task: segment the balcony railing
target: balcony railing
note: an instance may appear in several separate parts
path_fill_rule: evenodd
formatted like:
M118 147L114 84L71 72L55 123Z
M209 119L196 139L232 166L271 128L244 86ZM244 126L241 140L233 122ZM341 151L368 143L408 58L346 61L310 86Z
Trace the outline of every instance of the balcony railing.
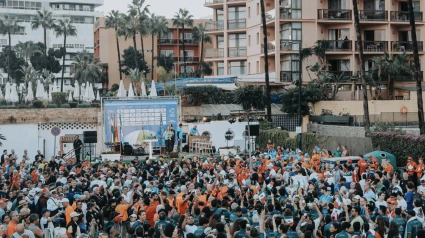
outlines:
M222 3L225 1L223 0L205 0L205 4L203 5L217 4Z
M391 11L390 14L390 20L396 22L408 22L410 21L409 12L407 11ZM423 13L418 11L415 11L414 13L414 17L416 22L421 22L423 19Z
M280 50L285 51L299 50L301 46L301 41L299 40L280 40Z
M271 41L267 43L267 48L268 52L274 52L276 48L276 41ZM261 47L261 52L264 53L264 44L262 44Z
M174 39L162 38L160 39L159 40L159 41L161 45L165 45L178 44L179 43L179 39Z
M351 80L353 73L352 71L327 71L327 73L332 74L338 77L341 75L343 76L341 77L349 77Z
M276 16L276 11L277 10L274 9L270 10L265 13L266 15L266 21L270 21L275 20Z
M363 48L364 52L387 52L388 50L388 41L362 41ZM358 47L357 40L355 46L356 51L358 51Z
M187 44L197 44L197 41L196 43L194 39L184 39L184 43ZM180 39L180 43L181 45L183 40L181 39Z
M326 50L329 51L352 51L352 41L350 40L328 40L326 41L330 44L328 49Z
M359 17L360 21L387 21L388 19L388 11L382 10L360 10L359 13Z
M228 50L228 57L243 57L247 56L247 47L230 47Z
M321 20L352 20L352 10L344 9L318 9L318 19Z
M291 83L296 80L298 80L299 76L299 72L297 71L280 71L280 82L287 82Z
M205 57L208 58L224 58L224 49L222 48L217 48L213 49L207 49L205 53Z
M205 27L207 31L219 31L224 29L224 22L222 21L210 21L212 22L207 22L205 23Z
M391 47L393 52L413 52L413 42L411 41L392 41L391 43ZM417 41L418 51L423 51L423 42L421 41Z
M246 1L248 0L227 0L227 2L241 2Z
M246 19L235 19L233 20L228 20L228 30L243 29L247 28L246 27Z
M188 63L199 62L199 57L190 56L186 56L186 58L185 56L186 60L185 62ZM184 58L184 57L181 56L182 57L178 57L178 61L180 62L184 62Z

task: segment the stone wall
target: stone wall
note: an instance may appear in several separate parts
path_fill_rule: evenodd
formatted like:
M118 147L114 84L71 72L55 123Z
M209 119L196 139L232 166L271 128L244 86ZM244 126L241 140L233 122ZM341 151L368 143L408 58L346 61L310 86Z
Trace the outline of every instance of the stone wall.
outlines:
M328 125L316 124L309 124L308 127L308 131L310 132L314 132L319 136L330 136L349 137L365 137L365 130L363 127L343 126Z
M100 112L100 108L71 108L73 109L65 108L44 108L40 109L0 109L0 124L21 124L36 123L59 122L93 122L98 123L98 113Z

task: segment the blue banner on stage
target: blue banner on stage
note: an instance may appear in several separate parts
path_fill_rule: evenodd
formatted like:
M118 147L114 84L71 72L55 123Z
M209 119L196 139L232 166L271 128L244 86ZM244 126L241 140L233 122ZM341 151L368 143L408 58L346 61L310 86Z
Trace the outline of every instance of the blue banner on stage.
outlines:
M144 140L158 139L158 142L152 146L165 146L165 140L164 133L169 125L173 125L175 132L178 127L178 98L166 98L164 99L134 99L124 100L104 99L104 106L105 144L120 142L123 143L127 142L131 145L142 144Z

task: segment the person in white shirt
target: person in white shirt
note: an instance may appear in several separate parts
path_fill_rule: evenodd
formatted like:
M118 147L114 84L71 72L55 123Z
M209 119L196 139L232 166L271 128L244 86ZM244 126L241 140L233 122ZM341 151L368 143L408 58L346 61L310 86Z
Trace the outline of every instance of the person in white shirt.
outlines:
M65 177L64 176L63 170L62 172L61 170L58 174L57 182L61 182L61 184L65 185L67 182L67 178Z
M388 205L386 201L385 200L386 195L385 194L384 192L380 192L379 194L378 192L378 199L375 203L375 207L379 209L379 205L380 207L381 205L387 207L388 207Z
M133 192L128 190L130 189L126 186L125 185L122 189L122 193L121 195L129 204L130 202L131 198L132 200Z
M397 196L398 208L399 206L402 210L403 211L407 210L407 203L404 199L402 192L398 191L400 192L397 192Z
M325 179L326 182L330 185L335 184L335 180L332 173L328 171L326 172L324 173L326 174L324 174L326 178Z
M194 224L194 217L192 215L184 214L185 218L182 224L182 228L185 237L190 233L194 233L197 229L198 228L196 224Z
M48 228L53 231L54 227L53 221L54 222L61 214L59 213L54 216L50 217L50 211L46 209L43 209L42 213L42 217L40 219L40 227L43 231Z
M59 211L62 206L62 205L59 199L59 196L56 191L52 191L51 194L51 198L50 196L47 202L47 208L51 213L52 214L56 215Z
M425 193L425 179L421 179L421 181L420 179L421 185L417 187L417 191L419 195L420 194L422 197Z

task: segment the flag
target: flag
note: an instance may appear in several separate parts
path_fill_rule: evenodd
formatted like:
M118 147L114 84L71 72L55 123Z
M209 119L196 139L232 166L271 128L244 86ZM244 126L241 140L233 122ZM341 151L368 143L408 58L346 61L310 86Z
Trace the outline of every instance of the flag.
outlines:
M158 141L160 146L163 146L163 138L164 140L163 133L163 127L162 112L160 115L160 128L159 135L159 139Z
M121 114L119 120L120 118L120 137L122 145L123 147L124 145L124 138L122 126L122 121Z
M267 196L266 195L263 191L259 196L258 199L260 202L264 203L266 199Z
M110 131L111 141L113 145L114 142L114 125L113 116L114 115L110 114L109 115L110 128L111 126Z
M114 115L114 142L118 142L118 130L117 123L116 118L117 120L116 115Z

